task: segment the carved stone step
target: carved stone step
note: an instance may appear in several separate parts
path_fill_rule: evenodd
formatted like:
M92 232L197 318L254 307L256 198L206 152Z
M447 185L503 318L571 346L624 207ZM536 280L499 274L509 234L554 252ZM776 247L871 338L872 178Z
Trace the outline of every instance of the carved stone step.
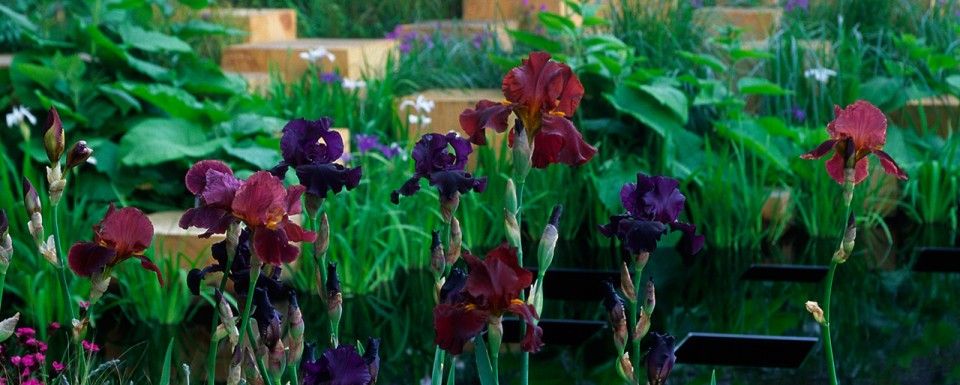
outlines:
M397 41L386 39L301 39L285 41L253 43L230 46L223 51L221 67L226 71L237 72L260 72L269 73L273 67L279 71L285 81L298 80L308 69L310 62L300 54L321 48L332 54L332 61L327 57L318 58L315 63L319 67L321 72L338 72L347 79L358 80L365 74L376 76L384 74L387 56L397 47Z
M226 8L224 9L215 9L204 13L204 17L210 17L211 21L222 23L230 27L246 32L247 34L243 39L243 43L249 43L292 40L297 39L297 13L295 9L276 9L264 8L260 9L246 8Z
M694 11L694 23L704 27L716 34L721 34L727 27L733 27L741 30L740 38L745 41L754 40L762 40L767 38L780 27L780 21L782 17L783 9L778 7L737 8L733 7L705 7Z

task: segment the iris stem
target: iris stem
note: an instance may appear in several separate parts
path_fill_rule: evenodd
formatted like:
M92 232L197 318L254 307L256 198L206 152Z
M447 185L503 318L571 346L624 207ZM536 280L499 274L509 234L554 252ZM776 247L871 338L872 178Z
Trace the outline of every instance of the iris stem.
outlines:
M5 284L6 272L0 272L0 309L2 309L2 295L5 288Z
M519 238L517 247L518 263L521 268L524 268L523 259L522 236L522 223L523 195L525 182L522 178L517 183L517 204L516 221L521 234ZM521 362L520 385L527 385L529 381L529 352L525 351L521 353ZM520 322L521 335L525 335L527 326L525 322ZM524 292L522 290L520 294L520 299L524 301L526 300ZM495 367L498 365L494 362Z
M70 295L65 272L66 266L62 249L60 232L59 229L59 203L52 206L54 242L56 248L59 265L58 270L61 292L63 296L69 317L68 321L71 321L76 318L72 302ZM72 322L66 322L67 326Z
M640 385L640 376L638 375L640 364L640 352L641 348L640 343L643 336L636 335L636 329L638 313L642 309L639 305L640 301L640 288L642 280L642 272L645 266L636 263L635 268L635 276L633 280L634 289L634 293L636 293L636 298L634 301L630 301L631 312L630 316L631 320L630 326L633 330L629 332L633 334L633 355L631 359L633 365L634 379L633 384Z
M257 355L254 351L254 355L257 366L261 376L264 380L267 385L273 385L274 381L267 371L264 363L262 358L257 356ZM245 335L249 336L251 343L252 347L254 339L255 338L252 325L248 325L246 331Z
M238 344L242 348L245 339L249 333L252 350L254 343L252 332L246 332L248 327L253 297L257 282L259 278L262 263L259 259L254 248L250 246L250 259L251 263L250 276L245 304L242 315L240 328L241 332L240 340ZM257 359L262 377L269 383L271 383L267 374L262 365L262 360ZM249 239L254 239L254 229L250 230Z
M826 280L825 287L824 304L823 308L824 316L823 332L825 340L825 351L827 363L829 365L830 385L838 385L838 380L834 355L833 351L831 331L831 318L830 314L833 284L835 272L840 263L832 259ZM842 219L841 236L840 244L838 250L842 250L843 246L843 239L848 227L848 223L851 213L851 205L853 193L853 187L852 182L846 182L852 184L843 188L849 189L850 199L845 199L845 214Z
M214 311L211 323L211 341L208 353L208 363L207 372L208 384L212 385L215 384L216 368L216 356L218 348L218 342L214 337L219 321L219 311L220 301L214 300ZM227 259L219 287L220 292L224 293L230 270L235 254L237 245L229 245L228 243L226 252L227 254ZM228 230L228 234L235 232L237 224L232 224Z

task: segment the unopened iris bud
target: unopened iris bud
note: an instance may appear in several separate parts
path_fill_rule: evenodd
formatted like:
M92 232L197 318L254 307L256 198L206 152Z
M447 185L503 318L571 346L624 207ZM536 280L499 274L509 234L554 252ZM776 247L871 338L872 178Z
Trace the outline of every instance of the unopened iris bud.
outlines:
M327 264L327 278L326 282L327 298L327 308L328 316L335 331L338 326L342 313L342 299L341 286L337 271L337 264L332 262ZM334 347L338 344L334 341Z
M0 237L3 237L9 234L9 224L8 219L6 215L5 210L1 209L0 210Z
M57 165L65 149L65 142L63 126L55 107L51 107L45 126L45 131L43 139L44 147L49 161L51 165Z
M661 385L665 384L674 364L675 360L674 350L675 338L668 334L661 335L657 333L652 333L653 345L650 351L647 355L645 364L647 369L648 383L651 385Z
M535 280L532 284L530 290L530 295L527 299L526 303L531 306L533 306L536 311L536 314L542 314L543 301L542 286L541 282L539 280ZM538 324L539 320L535 318L533 322L534 324Z
M39 245L39 251L46 261L55 267L59 267L60 265L58 258L54 237L53 235L50 235L45 242L41 242Z
M855 217L853 213L851 213L848 219L847 225L842 242L841 248L843 253L843 258L837 262L842 263L846 261L852 253L855 244L856 232L857 234Z
M297 296L295 290L290 290L289 293L290 302L287 315L288 323L289 338L287 356L287 362L295 365L300 361L304 347L304 341L303 336L305 328L303 317L297 300Z
M445 223L450 223L455 213L459 206L460 200L460 195L459 191L455 191L451 196L451 198L447 199L441 194L440 200L441 212L443 219Z
M0 210L0 273L6 273L10 263L13 253L12 240L8 232L9 224L5 211Z
M606 295L604 299L604 304L610 323L613 334L614 341L619 355L624 353L628 336L628 330L623 301L617 293L612 282L608 280L603 282L607 289Z
M105 293L109 287L109 284L111 280L111 276L101 273L99 274L94 274L91 278L91 289L90 294L89 301L91 305L95 304Z
M521 240L519 225L514 214L509 211L508 209L504 209L504 218L505 224L506 236L510 245L515 247L519 247Z
M651 315L641 310L640 316L634 328L634 332L633 339L638 340L642 339L649 332L651 325Z
M280 383L279 381L286 367L286 358L284 346L282 342L278 341L276 345L272 348L268 348L266 360L266 368L270 376L275 379L274 383Z
M230 365L227 382L228 385L238 385L240 381L241 377L241 366L243 350L241 346L235 346L232 361Z
M52 167L46 167L48 184L48 193L50 204L56 206L59 202L65 189L66 181L62 172L59 164L57 164Z
M648 263L650 254L649 252L641 252L641 253L633 255L635 263L635 271L639 272L643 270L646 264Z
M43 221L41 213L42 206L41 205L38 193L28 179L23 178L23 199L27 215L30 219L28 223L28 229L38 246L42 242L44 233L43 226Z
M558 230L559 219L562 212L562 205L559 204L554 206L550 219L542 234L538 249L538 260L539 268L541 273L546 271L552 263L558 238L559 237Z
M221 325L230 343L231 348L237 345L239 338L239 331L236 322L236 318L229 304L219 289L215 289L215 300L219 303L218 310L219 312Z
M88 147L86 142L81 140L75 143L67 153L66 171L68 171L79 166L88 160L92 155L94 151Z
M461 255L462 245L462 231L458 220L454 217L451 222L451 229L448 249L446 255L446 266L453 266L459 259Z
M621 290L624 294L624 296L629 302L633 303L637 303L637 296L636 292L632 278L627 262L622 262L620 271L621 279Z
M315 256L321 256L327 253L329 246L329 242L330 228L328 218L326 212L321 215L318 231L317 239L314 245L315 249Z
M635 383L635 379L634 368L632 363L630 359L629 353L625 352L626 353L621 354L619 359L617 363L617 369L618 373L626 382L631 383Z
M380 361L379 350L381 342L380 338L367 337L368 339L363 356L365 362L368 367L371 379L366 385L372 385L376 384L379 372Z
M644 312L650 315L652 315L656 304L654 279L651 277L648 282L646 287L645 298L645 304L643 307Z
M503 333L502 316L493 316L488 318L487 322L488 338L489 350L491 355L491 359L495 360L499 357L499 353L502 341Z
M518 212L518 201L516 189L514 181L511 179L507 179L505 191L505 210L509 212L510 214L514 214Z
M440 236L440 232L435 229L432 233L432 241L430 249L431 253L430 262L431 260L431 270L438 280L445 272L445 258Z
M805 305L808 312L812 313L811 314L818 323L825 326L826 322L824 312L820 307L817 302L813 301L807 301Z
M522 120L516 118L514 129L514 140L513 151L514 173L522 184L532 167L533 146L525 130Z
M20 313L18 311L15 315L0 322L0 343L4 342L12 336L15 330L20 317Z

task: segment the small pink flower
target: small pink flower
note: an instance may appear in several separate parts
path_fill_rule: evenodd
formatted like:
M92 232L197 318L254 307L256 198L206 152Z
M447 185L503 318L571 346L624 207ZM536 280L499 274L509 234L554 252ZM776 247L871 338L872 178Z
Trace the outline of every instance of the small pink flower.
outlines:
M86 310L89 308L90 304L90 302L88 301L80 301L79 304L82 309Z
M53 330L57 330L61 327L60 326L58 322L52 322L48 325L48 329L52 331Z
M32 355L26 355L22 357L22 365L29 368L35 366L37 363Z
M22 357L18 356L14 356L10 358L11 365L12 364L19 367L22 361Z
M34 336L35 334L35 330L31 328L17 328L15 334L18 338L30 338Z
M40 363L45 362L45 355L41 353L37 353L33 356L36 361Z
M21 385L44 385L43 383L38 380L34 378L32 378L28 380L21 383Z
M53 361L52 366L55 371L59 372L64 370L65 368L66 367L62 364L56 361Z
M86 341L82 341L82 345L84 349L85 350L91 353L96 352L100 350L99 346L93 343Z

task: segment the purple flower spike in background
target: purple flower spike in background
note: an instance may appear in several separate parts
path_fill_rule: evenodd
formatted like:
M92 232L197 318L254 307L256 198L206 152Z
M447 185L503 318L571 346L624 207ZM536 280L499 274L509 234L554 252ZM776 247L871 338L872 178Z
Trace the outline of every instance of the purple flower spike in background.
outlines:
M809 10L809 0L787 0L784 6L784 10L788 12L795 10Z
M633 254L655 251L661 236L667 232L667 226L672 231L681 231L683 234L677 246L678 251L685 255L695 255L702 247L705 237L696 234L696 229L694 225L678 221L679 214L683 209L685 198L677 189L679 182L675 179L662 176L651 177L638 172L637 183L626 183L621 190L621 200L628 213L610 217L611 223L599 227L600 232L607 237L615 236L623 241L626 249Z
M415 174L398 189L392 193L391 200L395 203L399 203L399 196L409 196L420 190L419 178L429 179L430 185L438 188L441 200L453 200L460 194L471 191L482 192L486 189L487 177L475 178L470 174L464 171L469 155L473 150L467 138L461 138L455 133L444 134L431 133L423 136L415 145L412 156L415 162Z
M334 72L328 72L326 73L322 73L320 78L320 82L329 84L338 83L342 80L341 76Z

